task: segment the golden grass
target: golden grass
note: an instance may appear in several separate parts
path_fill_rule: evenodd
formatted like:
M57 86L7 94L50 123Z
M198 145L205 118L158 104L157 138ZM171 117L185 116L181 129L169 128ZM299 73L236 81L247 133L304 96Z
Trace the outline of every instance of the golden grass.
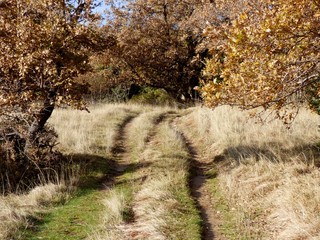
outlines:
M54 126L59 136L60 148L63 153L92 154L108 154L113 146L115 136L117 133L118 124L127 116L129 111L133 113L139 110L139 106L129 106L122 104L106 104L104 105L97 105L90 107L90 113L83 111L64 109L59 109L54 112L50 120L50 124Z
M318 129L319 116L303 109L289 131L280 121L275 120L262 125L249 117L249 112L243 112L235 108L222 107L212 110L202 107L195 107L188 109L175 111L184 115L174 122L192 141L197 148L199 156L203 161L215 164L219 173L215 182L228 205L227 210L232 217L225 220L221 228L228 239L320 239L320 155L317 147L320 137ZM172 128L167 121L155 126L161 114L167 114L170 108L158 108L140 105L109 104L90 107L91 113L63 109L55 111L50 122L56 129L59 135L60 149L65 154L84 154L106 156L110 157L119 126L128 115L137 116L129 125L125 133L125 161L139 166L125 174L119 179L122 183L107 190L103 202L106 211L102 213L101 226L89 239L186 239L199 239L197 227L199 215L190 201L187 183L188 179L190 153L179 133ZM68 197L66 186L62 182L58 185L50 184L36 188L25 195L13 195L0 197L0 239L9 239L18 227L27 225L29 216L38 211L43 211L48 204ZM129 206L134 213L135 223L127 223L124 214Z
M200 221L198 213L190 198L187 185L189 172L189 161L190 155L180 134L171 128L167 122L159 125L155 135L144 150L139 161L147 166L139 173L147 178L142 182L140 188L135 194L134 199L133 210L135 214L135 220L134 224L124 225L123 229L128 239L184 239L186 235L190 239L198 239L200 234L199 221Z
M236 226L236 233L229 235L229 239L320 239L320 156L318 146L320 135L318 130L319 116L304 109L300 112L291 128L287 129L281 121L275 120L261 125L254 119L249 117L249 112L243 112L238 109L224 106L213 110L205 108L193 108L186 117L181 118L178 122L179 126L184 130L202 152L202 158L208 162L214 161L219 171L218 179L219 188L228 203L233 219L225 220L225 226L229 220Z
M16 233L17 229L28 225L28 219L36 213L36 212L43 211L45 206L49 203L49 205L55 202L60 202L65 199L69 196L68 192L68 188L63 184L46 184L48 185L40 186L36 187L26 194L20 195L16 195L14 194L0 197L0 239L12 239L12 234ZM16 234L14 239L20 239Z

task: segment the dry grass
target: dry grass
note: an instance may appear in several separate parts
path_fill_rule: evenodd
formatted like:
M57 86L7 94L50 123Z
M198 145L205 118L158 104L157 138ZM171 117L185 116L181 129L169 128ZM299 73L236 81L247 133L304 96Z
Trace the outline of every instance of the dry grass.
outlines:
M200 221L198 213L190 198L187 183L188 182L189 162L190 155L181 136L166 123L160 124L153 139L149 143L141 155L140 162L145 165L139 176L144 176L145 180L141 183L140 190L136 192L134 198L133 209L135 216L135 220L134 224L124 225L122 230L125 232L127 239L184 239L186 235L190 239L198 239L200 233L199 221Z
M124 189L114 188L109 191L103 201L103 205L105 206L105 211L101 214L103 214L101 225L96 228L93 234L86 239L99 240L109 240L124 239L124 235L118 226L124 222L124 216L123 214L128 206L126 205L128 204L127 197L123 190Z
M109 154L111 149L114 145L115 136L117 133L120 123L129 115L134 115L138 113L149 112L161 112L169 110L169 107L154 107L146 105L130 104L99 104L89 107L90 113L83 111L64 109L59 109L55 111L50 119L50 123L54 126L59 136L60 148L62 152L67 153L102 154ZM136 136L143 135L143 133L139 134ZM146 131L146 129L141 129L142 131Z
M109 153L114 144L114 140L119 126L118 124L122 122L122 120L128 116L128 113L134 113L142 110L138 105L112 104L105 104L103 105L95 105L89 108L90 109L90 113L83 111L64 109L56 110L50 120L50 122L55 128L59 136L60 148L62 152L66 153L89 154L93 154L104 155Z
M18 229L22 227L27 227L28 223L28 219L32 216L37 212L43 211L45 206L49 205L56 202L60 202L66 199L69 195L68 190L64 184L56 185L58 184L49 184L37 187L31 190L28 194L20 195L13 195L15 194L0 197L0 239L12 239L12 234L15 234ZM14 239L21 239L16 234Z
M203 108L194 108L191 112L189 109L189 115L180 119L180 127L184 129L202 151L202 157L208 162L214 161L219 169L218 181L220 189L229 205L229 209L233 216L232 220L238 230L229 239L320 239L320 169L320 157L318 145L320 134L318 130L319 116L306 110L302 110L289 131L281 122L276 120L262 125L249 117L249 113L228 107L220 107L214 110Z
M194 143L202 160L209 163L214 162L219 172L215 182L228 205L228 212L230 219L224 219L224 225L221 227L228 239L320 239L320 155L317 146L320 136L318 129L319 117L306 110L302 110L289 131L280 121L274 121L261 125L249 117L249 113L228 107L220 107L214 110L201 107L197 107L185 110L174 110L185 115L174 122ZM105 208L101 221L102 225L90 239L186 239L199 239L199 215L190 199L188 187L189 162L190 154L184 143L184 139L165 121L156 126L162 114L167 114L170 108L156 108L139 105L108 105L91 106L91 114L70 110L59 110L55 112L50 122L58 131L61 151L68 154L86 154L110 157L120 125L129 115L136 116L125 131L125 163L131 163L134 167L123 174L118 180L121 184L116 185L105 191L105 197L103 201ZM62 184L50 184L36 188L25 195L0 197L0 239L10 239L17 228L27 225L30 216L39 211L44 211L49 203L60 201L68 197L68 189ZM134 224L125 217L131 210L134 214Z

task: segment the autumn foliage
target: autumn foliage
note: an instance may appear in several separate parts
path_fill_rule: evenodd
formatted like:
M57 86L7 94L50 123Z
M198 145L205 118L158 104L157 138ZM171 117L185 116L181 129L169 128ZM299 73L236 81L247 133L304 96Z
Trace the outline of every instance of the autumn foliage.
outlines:
M168 0L164 1L152 0L121 1L109 0L106 2L109 8L107 13L105 30L114 36L116 43L112 48L108 48L105 53L105 66L113 71L105 79L115 80L121 82L133 83L145 86L165 89L170 95L177 99L182 97L189 98L195 97L193 88L198 85L206 54L206 49L202 45L205 39L202 34L202 30L206 26L207 16L214 14L209 11L214 5L209 1L200 1L192 0L182 1Z
M319 98L320 48L320 0L279 0L277 1L257 1L250 4L234 19L230 23L218 26L210 26L205 30L205 34L210 40L212 45L210 51L212 57L207 61L204 73L205 80L201 90L205 102L210 106L215 106L225 104L236 105L245 108L254 108L260 106L267 108L280 109L296 100L296 96L311 98L305 94L311 88L313 97ZM233 5L232 1L223 1L224 6Z
M247 109L261 106L278 110L289 104L307 99L311 107L320 112L320 86L319 81L320 63L320 0L234 0L187 0L183 1L165 0L105 0L106 10L104 25L101 25L101 17L93 12L98 3L93 0L25 0L0 0L0 154L6 159L0 161L0 175L10 168L17 176L31 166L34 159L43 159L44 167L54 158L54 149L56 134L46 124L56 106L72 106L79 109L87 109L82 97L89 92L89 82L93 84L93 93L96 97L103 91L111 93L118 89L118 99L125 98L121 89L128 90L132 84L153 89L161 88L176 99L193 99L196 95L197 86L206 104L212 107L225 104L240 106Z
M107 46L109 42L99 31L95 23L100 18L91 12L95 5L91 0L67 1L38 0L0 0L0 7L0 128L1 154L0 175L7 176L5 183L12 179L16 180L25 175L27 170L34 169L41 169L50 166L50 157L54 153L52 149L55 143L55 135L54 131L44 127L56 105L71 105L77 108L85 108L82 98L83 94L87 92L87 85L76 82L75 77L90 70L89 57L94 51L99 51ZM12 174L17 177L12 178L7 175Z

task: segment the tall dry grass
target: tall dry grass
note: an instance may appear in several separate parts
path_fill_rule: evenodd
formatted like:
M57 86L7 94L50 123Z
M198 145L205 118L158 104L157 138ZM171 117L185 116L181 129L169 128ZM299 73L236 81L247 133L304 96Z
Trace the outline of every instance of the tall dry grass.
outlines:
M224 106L212 110L200 107L187 110L189 114L178 121L179 125L196 144L201 151L203 159L208 162L214 162L219 170L218 180L220 189L229 205L229 209L233 217L233 222L237 228L237 234L230 239L320 239L320 156L319 147L320 133L318 129L319 116L305 109L301 110L289 130L281 121L276 120L262 124L258 123L256 119L250 117L250 112L244 112L234 108Z
M277 120L261 124L249 116L250 112L244 112L234 108L222 107L212 110L202 107L196 107L184 110L174 110L183 115L174 122L193 142L199 151L200 158L209 163L213 162L218 169L217 184L229 207L228 210L233 218L225 219L224 232L231 221L236 230L228 239L320 239L320 157L318 145L320 134L318 130L319 116L305 110L301 111L290 129ZM197 235L196 224L182 225L192 219L181 213L188 212L198 217L198 212L192 212L192 203L185 204L189 197L187 186L189 153L180 135L165 122L156 127L158 116L173 109L167 108L159 108L140 105L109 104L90 107L91 113L63 109L55 111L50 122L56 129L59 135L59 148L63 153L73 155L77 154L110 156L119 127L129 115L136 116L128 127L125 137L126 157L139 168L123 176L122 181L128 183L125 189L123 185L107 191L103 201L106 211L102 220L103 229L90 239L125 239L132 235L146 239L183 239L190 225L194 227L191 231ZM44 207L50 203L68 198L68 190L63 181L57 180L58 184L50 184L36 188L25 195L0 196L0 239L10 239L18 228L25 226L34 212L48 210ZM135 213L135 225L126 225L124 215L129 205Z
M51 117L50 122L55 128L59 136L60 148L62 152L72 154L72 153L83 154L109 154L111 149L114 145L114 141L119 125L128 115L136 113L143 110L139 105L111 104L99 104L89 107L90 113L83 111L68 109L60 109L55 111Z
M23 233L23 229L27 228L27 227L30 222L31 218L36 212L45 211L46 206L50 205L54 203L65 201L69 197L68 191L71 190L67 188L65 184L61 183L62 184L47 184L43 186L39 186L34 188L28 193L21 195L17 195L13 194L5 196L0 196L0 239L24 239L17 232L18 229L22 229L20 233Z
M56 109L52 117L49 122L58 131L60 144L59 147L60 151L65 154L86 154L99 155L108 154L114 143L114 137L122 120L130 113L141 110L140 106L112 105L96 105L91 107L91 114L85 112L68 109ZM74 191L74 183L78 181L80 174L79 168L73 165L72 169L62 173L58 173L54 182L50 183L46 183L33 189L28 193L18 195L13 193L7 196L0 196L0 239L17 239L21 238L17 234L21 233L27 227L29 223L31 224L30 220L36 213L49 211L50 206L56 202L62 202L70 197L70 193Z

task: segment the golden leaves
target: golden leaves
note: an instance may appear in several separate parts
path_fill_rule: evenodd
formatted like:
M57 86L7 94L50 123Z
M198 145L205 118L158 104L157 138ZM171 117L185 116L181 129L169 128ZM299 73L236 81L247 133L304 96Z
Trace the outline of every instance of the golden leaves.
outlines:
M320 43L319 28L319 20L314 16L319 16L319 5L306 0L280 0L275 3L259 6L259 11L250 8L236 19L232 21L232 25L227 28L222 28L225 43L221 49L220 44L215 44L218 38L216 34L217 30L209 29L205 34L212 42L212 58L207 61L205 71L206 83L202 88L202 93L206 101L211 105L224 104L241 105L247 108L262 106L270 106L279 102L278 107L282 106L291 96L319 78L320 68L320 55L318 47ZM213 77L218 75L222 78L221 87L217 89ZM222 55L224 56L223 61L218 58Z
M94 49L101 48L100 43L103 39L93 24L89 24L92 15L86 15L85 12L91 9L81 9L79 20L78 22L71 21L71 17L77 9L78 3L72 7L73 1L34 0L22 1L11 0L12 4L7 8L1 8L0 23L0 33L6 33L0 35L0 85L6 87L0 88L0 96L6 96L2 102L12 105L26 106L31 104L33 100L39 100L46 96L46 92L55 89L65 101L80 100L83 92L86 92L86 88L78 86L70 85L78 74L83 73L89 70L89 66L87 61L90 51ZM13 103L7 99L16 99ZM80 21L86 21L87 25ZM74 88L71 92L69 88ZM68 97L63 94L68 93ZM80 0L79 4L84 1ZM85 1L89 3L92 1Z

